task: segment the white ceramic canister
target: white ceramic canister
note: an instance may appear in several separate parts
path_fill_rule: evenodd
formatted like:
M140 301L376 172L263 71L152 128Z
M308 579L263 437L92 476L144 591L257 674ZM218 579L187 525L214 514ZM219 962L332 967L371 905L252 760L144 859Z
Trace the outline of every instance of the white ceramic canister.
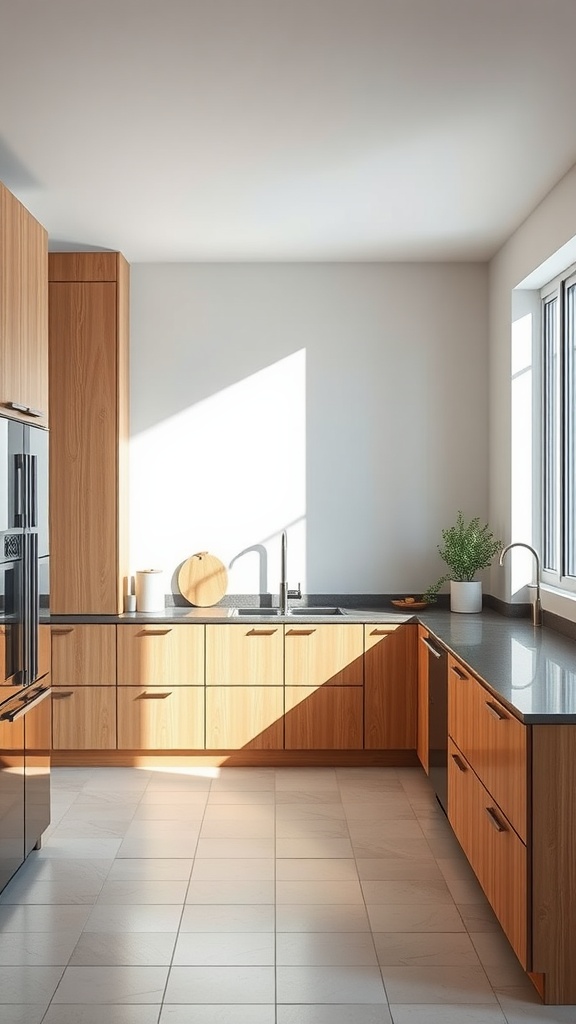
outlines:
M139 612L148 613L164 611L165 607L164 582L164 574L163 570L157 569L147 569L136 572L136 610Z

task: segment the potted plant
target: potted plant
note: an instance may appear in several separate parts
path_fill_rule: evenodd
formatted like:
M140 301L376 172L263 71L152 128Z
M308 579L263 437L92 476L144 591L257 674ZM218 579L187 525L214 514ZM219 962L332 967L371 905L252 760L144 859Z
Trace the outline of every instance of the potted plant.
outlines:
M451 611L469 613L482 611L482 582L474 579L476 573L489 567L494 557L502 548L502 542L495 538L487 523L481 526L479 516L466 523L462 512L458 511L456 524L442 531L443 544L438 546L439 553L448 566L449 572L442 576L436 583L429 587L423 596L424 600L434 602L442 585L450 580L450 603Z

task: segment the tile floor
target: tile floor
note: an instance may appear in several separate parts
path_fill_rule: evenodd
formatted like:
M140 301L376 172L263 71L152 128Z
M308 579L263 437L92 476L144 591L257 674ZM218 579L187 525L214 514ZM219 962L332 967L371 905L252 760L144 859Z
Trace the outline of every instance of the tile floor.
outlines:
M511 951L419 769L227 769L205 774L127 769L58 769L53 772L53 821L42 849L31 857L0 897L0 1019L3 1024L515 1024L576 1021L576 1007L543 1007Z

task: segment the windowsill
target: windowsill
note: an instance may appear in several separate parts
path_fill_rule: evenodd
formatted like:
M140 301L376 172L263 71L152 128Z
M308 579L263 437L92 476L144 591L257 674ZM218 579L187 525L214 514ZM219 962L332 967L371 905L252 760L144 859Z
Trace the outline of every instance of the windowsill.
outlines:
M551 586L548 584L541 583L540 587L541 593L541 601L543 610L554 614L573 622L576 622L576 593Z

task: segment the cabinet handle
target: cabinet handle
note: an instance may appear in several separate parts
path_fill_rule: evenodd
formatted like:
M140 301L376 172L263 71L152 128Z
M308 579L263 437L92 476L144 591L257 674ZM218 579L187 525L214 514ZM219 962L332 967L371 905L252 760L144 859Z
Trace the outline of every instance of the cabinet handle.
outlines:
M502 824L494 808L492 807L486 807L485 810L488 816L489 820L493 827L498 833L502 833L507 831L506 827Z
M26 414L33 417L37 418L41 418L44 414L42 410L40 410L30 407L26 407Z
M431 643L429 639L425 637L421 637L422 642L423 642L430 652L434 656L439 659L442 657L442 652L437 650L433 644Z
M164 636L169 634L173 630L170 628L165 629L142 629L135 635L139 638L147 636Z
M466 681L470 678L456 666L452 665L451 670L456 676L460 681Z
M44 414L42 410L38 410L17 402L10 401L6 403L6 407L33 417L42 417Z
M494 703L490 701L485 701L485 705L494 718L500 721L505 721L507 718L506 714L502 713L498 706Z
M60 628L52 627L51 634L53 636L67 635L72 633L74 631L73 627L64 628Z
M138 700L151 699L151 700L158 699L165 699L172 695L172 691L156 693L146 692L139 694L137 698Z
M69 698L73 696L73 691L60 692L53 690L52 694L53 700L63 700Z
M370 636L388 636L392 632L390 629L376 628L371 631Z
M246 636L271 636L277 633L278 629L261 629L253 628L248 630Z
M465 765L460 757L456 754L451 754L452 759L461 773L465 773L467 770Z
M290 629L286 632L286 636L309 636L313 634L317 630L313 629Z

